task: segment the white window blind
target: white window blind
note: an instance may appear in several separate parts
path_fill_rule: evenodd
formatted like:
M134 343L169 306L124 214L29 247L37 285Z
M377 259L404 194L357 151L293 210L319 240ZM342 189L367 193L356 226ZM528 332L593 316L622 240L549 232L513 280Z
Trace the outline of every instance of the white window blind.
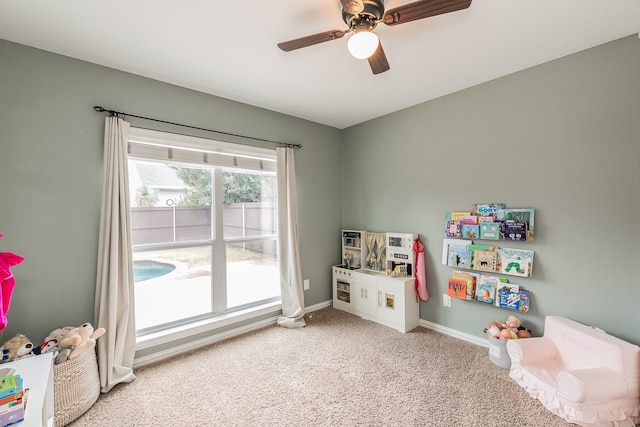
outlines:
M228 168L237 168L256 171L276 172L276 166L275 151L270 149L248 146L201 138L137 128L130 128L128 151L129 157L157 160L167 162L185 163Z

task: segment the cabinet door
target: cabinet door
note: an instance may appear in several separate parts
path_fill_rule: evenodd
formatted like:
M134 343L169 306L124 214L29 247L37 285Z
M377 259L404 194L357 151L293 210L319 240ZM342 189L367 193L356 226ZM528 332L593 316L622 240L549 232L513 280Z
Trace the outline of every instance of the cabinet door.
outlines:
M351 275L351 273L345 270L339 269L334 269L333 272L332 282L333 292L333 307L339 309L352 313L355 311L353 298L352 295L354 290Z
M382 277L378 279L378 299L379 303L378 312L378 318L384 323L402 326L404 321L405 311L404 288L404 281L396 279Z
M352 297L355 304L355 309L361 317L371 320L375 320L377 313L377 294L376 287L362 283L354 282L354 293L352 293Z
M417 299L415 288L415 279L411 278L387 278L378 278L378 289L380 304L378 308L378 317L380 322L386 325L394 328L402 332L407 332L413 329L419 325L419 303Z

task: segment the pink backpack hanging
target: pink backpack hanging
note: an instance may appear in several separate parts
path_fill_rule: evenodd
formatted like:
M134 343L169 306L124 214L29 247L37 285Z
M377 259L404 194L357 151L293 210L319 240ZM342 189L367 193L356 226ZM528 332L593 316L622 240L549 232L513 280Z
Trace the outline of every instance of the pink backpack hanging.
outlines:
M10 267L14 266L22 262L24 258L13 253L7 252L0 252L0 331L5 329L8 323L6 315L9 310L12 295L15 284L15 279L11 271ZM4 235L0 234L0 238Z
M415 286L417 294L416 296L421 300L426 302L429 298L429 296L426 285L425 265L424 256L424 246L419 239L415 239L413 247L413 250L415 262Z

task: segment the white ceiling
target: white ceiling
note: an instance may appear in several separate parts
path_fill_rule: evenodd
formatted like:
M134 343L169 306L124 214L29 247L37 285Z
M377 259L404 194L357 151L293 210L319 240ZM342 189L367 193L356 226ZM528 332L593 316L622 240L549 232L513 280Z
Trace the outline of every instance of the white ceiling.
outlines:
M474 0L469 9L391 27L381 24L376 29L392 69L379 75L373 75L366 60L353 59L346 50L347 37L286 53L277 48L276 43L334 29L347 29L341 18L339 0L208 1L204 0L110 0L103 2L92 0L0 0L0 38L306 119L341 129L582 50L637 33L639 28L640 0ZM387 10L406 4L412 0L386 0Z

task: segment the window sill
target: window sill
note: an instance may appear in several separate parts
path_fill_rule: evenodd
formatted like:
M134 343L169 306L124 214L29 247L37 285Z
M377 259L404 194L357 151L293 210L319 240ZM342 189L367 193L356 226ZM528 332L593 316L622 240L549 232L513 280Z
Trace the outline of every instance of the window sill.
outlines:
M167 343L196 335L254 318L272 313L282 308L281 301L275 301L246 309L187 324L152 333L141 335L136 337L136 351L167 344Z

